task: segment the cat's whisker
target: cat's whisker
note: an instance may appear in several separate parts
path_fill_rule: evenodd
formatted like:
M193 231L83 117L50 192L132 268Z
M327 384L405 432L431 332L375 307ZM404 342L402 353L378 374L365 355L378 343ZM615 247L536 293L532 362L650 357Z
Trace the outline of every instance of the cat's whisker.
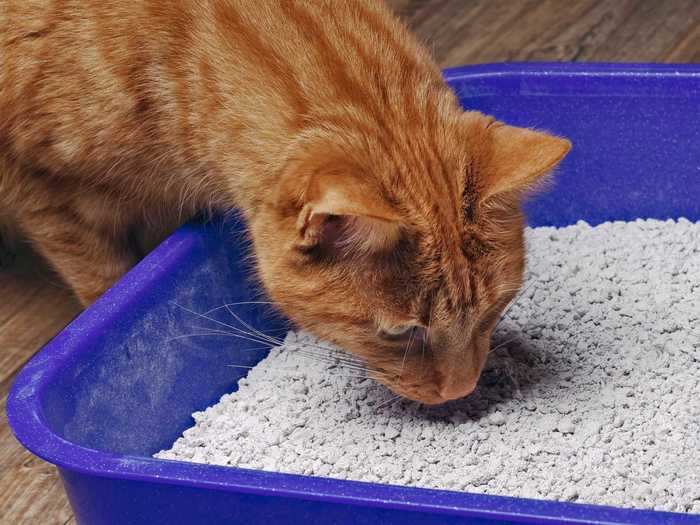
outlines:
M368 367L364 363L352 361L346 361L338 360L334 358L322 355L305 353L303 350L299 350L300 354L314 360L328 364L331 368L335 368L355 371L368 374L372 374L376 377L384 377L386 374Z
M245 330L237 327L233 327L233 330L237 333L248 335L252 337L256 337L263 341L270 343L276 346L281 346L284 342L282 339L267 334L255 328L235 314L229 310L232 316L248 330Z
M362 360L344 353L338 353L336 354L325 354L330 356L330 357L339 361L356 364L360 365L364 365L365 362Z
M229 332L219 331L221 332L213 332L205 335L225 337L232 337L265 345L270 348L276 346L271 344L266 341L256 338L252 337L248 337L240 334ZM169 340L180 338L184 336L177 336ZM185 335L190 337L190 334Z
M262 337L254 333L247 332L237 327L192 310L180 305L176 303L172 303L176 306L194 315L229 329L230 330L229 335L233 336L237 335L243 339L246 339L260 343L274 343L274 345L280 345L283 341L276 339L277 338Z
M232 334L228 332L218 331L211 331L207 332L200 332L180 335L171 337L165 340L166 343L176 340L195 337L212 337L223 336L227 337L236 336L236 334ZM266 348L270 348L267 345Z
M203 315L208 315L214 312L228 307L248 305L255 305L264 304L271 305L275 303L268 301L242 301L240 302L226 303L220 306L210 309L203 313Z
M284 345L284 340L269 335L255 328L234 312L230 307L242 304L267 304L267 301L249 301L238 303L228 303L210 310L204 313L200 313L174 303L178 307L196 316L223 327L228 330L218 330L210 329L201 333L189 334L170 339L211 335L216 336L231 337L255 342L266 345L260 349L270 348ZM355 373L356 378L371 379L370 374L376 378L386 377L381 372L370 369L361 360L338 349L318 344L305 342L302 346L288 345L287 348L311 359L325 363L336 369ZM244 329L218 320L208 315L213 312L224 308Z
M185 334L176 336L165 340L166 344L179 339L188 339L198 337L230 337L232 334L214 333L209 334L205 333L199 333L197 334ZM251 352L257 350L270 350L271 346L267 345L265 346L259 346L248 348L237 348L236 350L243 352Z
M229 305L224 305L229 314L252 333L264 339L274 343L280 344L281 342L279 339L269 336L258 330L253 327L242 319L236 314L232 311Z
M304 352L324 357L330 359L336 360L337 359L342 359L342 355L335 355L331 353L325 351L321 351L314 347L305 344L301 346L287 346L288 350L299 352Z
M330 364L335 364L338 366L342 366L342 367L359 369L366 370L367 368L364 364L360 363L349 362L337 361L332 360L328 362L332 363Z
M372 378L366 375L356 374L347 374L333 373L332 375L336 377L364 380L371 380Z
M411 346L415 332L415 328L411 330L411 333L407 344L403 355L401 367L399 374L399 380L400 382L402 376L406 361L407 355Z
M368 372L369 370L368 368L360 366L356 366L339 364L330 362L328 362L331 368L334 368L348 370L352 370L360 372Z
M489 354L493 353L494 352L519 339L519 336L516 336L502 343L491 349L488 353Z
M250 336L255 337L268 342L277 346L281 346L284 343L283 340L266 335L260 331L254 330L248 331L240 328L236 328L235 332Z
M510 303L504 313L504 315L516 304L525 296L526 292L530 290L538 281L533 279L529 284L524 287L514 298Z
M403 396L397 395L380 404L375 407L375 410L378 410L383 407L392 404L402 397Z
M362 360L343 352L335 350L328 352L324 351L319 353L317 347L305 344L303 348L288 347L293 350L305 352L311 354L320 358L324 358L335 361L339 361L359 365L365 364Z
M326 361L330 368L340 369L347 370L354 370L357 372L367 372L367 368L360 366L345 365L340 363L335 363L330 361Z
M421 356L420 368L423 370L423 374L425 373L423 368L423 364L425 355L425 346L426 340L430 339L430 334L432 319L432 313L433 305L432 301L431 301L428 313L428 324L425 336L422 341Z
M264 344L269 347L272 346L266 341L253 337L249 337L246 335L233 332L213 330L204 330L200 332L194 332L190 334L184 334L177 336L172 337L166 340L166 342L174 340L188 337L199 336L212 336L235 337L248 340L259 343Z
M354 368L363 369L365 368L364 364L347 361L341 361L332 357L314 353L302 350L296 350L301 355L317 361L327 363L331 365L344 366L350 368Z
M270 336L252 326L231 310L231 306L250 304L273 304L272 302L266 301L243 301L245 302L227 303L221 306L212 309L200 315L206 315L214 311L222 309L226 309L229 314L249 331L247 332L236 327L230 327L239 332L266 340L277 345L281 345L285 342L281 339ZM340 350L316 343L307 342L303 344L307 347L314 347L328 352L333 354L342 353ZM218 321L208 318L216 323Z
M527 291L528 291L538 282L537 279L533 278L534 279L523 288L521 290L516 296L516 300L512 302L517 302L517 300L524 296Z
M349 370L350 370L362 373L370 373L371 369L368 368L363 366L357 366L338 364L332 364L330 365L338 369Z
M337 348L334 348L323 345L316 343L305 342L304 345L306 346L310 346L319 349L323 350L330 353L341 353L345 354L345 352Z
M204 319L219 325L223 326L232 330L241 331L236 327L220 321L209 316L195 311L178 304L179 303L172 303L176 306L187 312Z
M537 281L533 280L523 289L513 299L502 314L500 318L496 324L493 329L495 331L504 320L508 318L508 314L512 308L516 305L525 294Z
M510 308L510 306L501 316L497 323L494 326L493 331L495 332L496 330L504 320L508 319L507 312Z
M312 347L316 349L322 350L326 353L331 354L343 354L348 355L343 351L336 348L332 348L321 345L315 344L316 343L303 342L304 346L308 347Z
M258 331L248 331L238 328L234 328L234 331L230 333L236 333L251 337L253 337L269 343L275 346L280 346L284 343L282 340L265 335Z

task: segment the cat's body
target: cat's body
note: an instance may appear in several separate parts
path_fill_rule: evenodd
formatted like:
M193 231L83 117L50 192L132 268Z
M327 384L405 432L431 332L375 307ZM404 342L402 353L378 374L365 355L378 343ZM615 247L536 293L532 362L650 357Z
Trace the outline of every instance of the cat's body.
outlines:
M325 2L325 9L310 9L306 1L284 7L283 1L238 2L234 9L225 1L194 2L146 1L127 2L24 0L0 0L0 61L0 188L4 206L20 207L18 217L32 238L87 303L92 300L134 261L126 252L126 229L159 218L169 225L199 209L238 207L250 218L262 200L269 197L297 133L327 117L339 118L332 100L365 97L368 91L341 78L344 69L363 66L337 55L330 42L322 57L309 47L305 33L332 29L332 12L347 11L347 19L365 17L369 26L384 13L356 3ZM88 234L91 225L109 231L110 240L124 245L120 254L113 253L114 272L87 276L84 265L94 261L95 271L104 264L102 240ZM60 221L82 220L87 227L65 239L44 240L35 219L58 230ZM74 243L86 247L79 273L72 260L57 261L57 252ZM379 44L368 60L377 60L386 50ZM394 68L397 85L404 78L399 65Z
M522 269L522 222L515 195L559 161L569 147L562 141L534 133L523 134L476 114L463 114L432 60L384 6L373 1L203 1L0 0L0 206L10 210L27 235L87 304L130 267L137 257L129 240L134 229L167 230L196 211L240 209L249 226L260 279L282 310L305 327L347 346L385 374L380 378L400 393L431 402L452 395L437 386L424 395L413 391L428 381L443 384L448 373L438 367L421 380L410 368L428 367L403 359L400 374L396 370L396 340L378 344L377 329L389 326L434 324L427 344L450 346L466 325L457 305L489 301L479 307L480 316L519 287ZM465 262L473 271L503 273L464 280ZM503 166L488 168L503 148ZM482 364L476 360L466 367L478 376ZM500 142L490 136L497 127L505 131ZM453 317L442 332L434 323ZM479 209L502 210L490 218ZM507 175L524 164L523 175Z

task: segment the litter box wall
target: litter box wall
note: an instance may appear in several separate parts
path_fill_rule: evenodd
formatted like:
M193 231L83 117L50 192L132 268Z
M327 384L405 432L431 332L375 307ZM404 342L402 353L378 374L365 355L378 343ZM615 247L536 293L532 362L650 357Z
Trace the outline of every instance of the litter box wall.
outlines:
M267 352L228 337L182 337L203 331L197 315L228 302L257 300L241 258L244 242L236 226L218 224L192 225L180 229L46 346L20 373L8 400L8 414L13 431L28 449L58 466L77 517L81 524L149 523L361 523L627 523L698 523L699 517L379 485L155 460L150 455L171 443L191 422L190 413L208 406L233 387L246 370L225 365L257 363ZM508 122L550 130L573 139L574 149L562 165L549 192L541 194L528 205L532 225L564 225L583 219L595 224L606 220L642 217L700 219L700 128L697 117L700 106L700 66L506 64L463 68L445 74L467 108L482 110ZM246 322L271 330L285 327L259 303L235 308ZM209 313L223 322L227 317L224 309Z
M530 226L562 226L584 220L594 225L611 220L632 220L636 218L664 219L681 217L700 221L700 68L696 66L595 64L517 64L518 74L513 74L507 66L460 68L445 72L463 105L492 115L511 124L548 130L572 140L573 147L552 180L549 190L540 194L527 205Z
M69 326L59 337L67 337L83 355L78 366L66 368L50 387L52 393L43 397L43 409L47 423L67 440L85 447L121 454L148 455L152 450L169 444L191 420L190 407L207 406L233 387L248 369L224 366L233 362L243 367L254 365L268 353L258 345L224 336L202 337L205 333L227 330L226 326L209 322L196 315L227 303L255 301L255 286L243 261L242 236L236 233L238 226L216 224L204 229L198 226L185 226L162 246L159 257L152 257L141 264L138 282L123 282L126 287L115 300L94 311L86 311L82 325L89 323L92 329L89 337L84 337L85 329ZM257 304L235 306L235 312L254 326L265 326L272 330L284 324L273 313ZM223 323L230 323L226 309L218 309L206 315ZM71 396L57 395L61 392L71 392ZM126 306L121 300L131 297Z

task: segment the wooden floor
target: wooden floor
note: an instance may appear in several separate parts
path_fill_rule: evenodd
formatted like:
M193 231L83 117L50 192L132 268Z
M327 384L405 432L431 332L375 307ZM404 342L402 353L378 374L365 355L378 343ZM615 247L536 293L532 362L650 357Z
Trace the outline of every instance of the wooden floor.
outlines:
M700 0L390 0L388 2L431 49L442 67L471 63L510 61L614 61L637 62L700 62ZM77 303L54 275L21 243L13 262L6 254L1 254L0 281L0 397L3 401L0 419L0 524L71 523L73 518L54 469L25 451L14 441L6 422L4 406L8 390L19 368L49 339L79 311Z

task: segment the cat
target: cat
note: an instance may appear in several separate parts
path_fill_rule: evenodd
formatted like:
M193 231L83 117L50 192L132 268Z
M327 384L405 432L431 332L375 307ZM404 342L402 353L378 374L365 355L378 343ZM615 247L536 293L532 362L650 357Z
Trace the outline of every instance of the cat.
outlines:
M255 269L266 293L293 323L341 346L364 361L374 377L398 394L430 405L465 396L474 389L485 360L494 323L521 285L524 265L522 200L569 152L570 141L543 132L510 126L474 111L464 111L427 52L384 4L375 1L179 0L0 0L0 203L87 306L139 259L129 240L137 229L164 233L194 213L239 211L250 232Z

